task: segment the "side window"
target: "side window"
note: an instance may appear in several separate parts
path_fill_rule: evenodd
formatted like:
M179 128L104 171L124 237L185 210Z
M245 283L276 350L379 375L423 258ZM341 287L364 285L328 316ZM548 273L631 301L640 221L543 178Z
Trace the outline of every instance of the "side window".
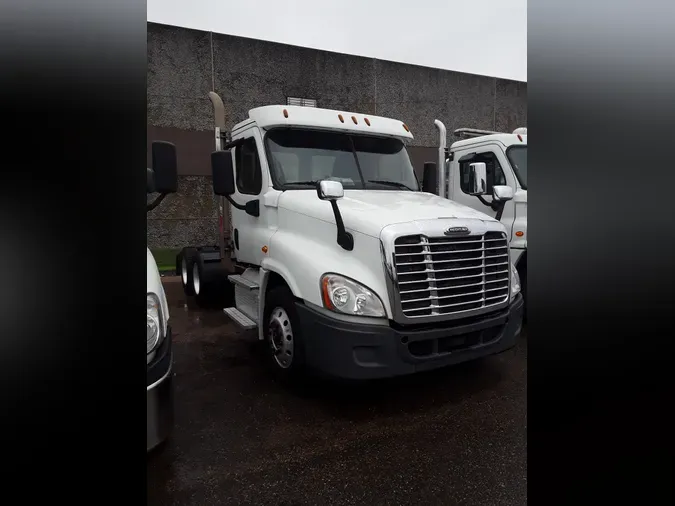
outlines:
M481 153L474 159L470 161L460 163L460 188L465 193L469 194L469 167L470 163L479 162L484 162L486 165L487 194L491 196L493 186L498 185L506 185L506 179L500 163L493 153L488 152L486 153Z
M258 195L262 188L262 174L261 167L255 140L254 138L249 138L242 144L236 147L235 157L236 167L236 183L238 191L243 194L252 195Z

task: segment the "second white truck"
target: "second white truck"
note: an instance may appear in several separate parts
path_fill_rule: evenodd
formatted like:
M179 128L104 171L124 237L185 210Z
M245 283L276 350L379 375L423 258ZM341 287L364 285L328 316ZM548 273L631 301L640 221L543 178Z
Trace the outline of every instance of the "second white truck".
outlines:
M420 189L405 146L413 137L405 123L389 118L308 107L275 105L256 108L228 134L224 130L224 108L218 95L210 93L216 116L216 150L212 155L213 191L220 196L221 230L219 245L183 249L178 259L186 293L212 297L237 324L255 331L265 346L269 366L281 376L293 376L309 368L340 378L363 379L409 374L478 358L512 348L521 329L523 305L518 274L511 262L506 227L495 218ZM486 191L485 163L472 163L469 176L474 195ZM492 198L503 203L514 197L508 186L493 185Z
M439 133L439 142L438 167L444 169L438 171L438 183L434 193L495 217L505 225L510 243L511 260L518 271L521 279L523 296L527 307L527 146L527 128L519 128L511 133L504 133L467 128L455 129L454 134L459 139L446 148L446 129L442 121L436 120L435 124ZM486 187L484 194L472 194L470 186L470 166L478 161L486 164ZM511 187L514 197L503 206L492 198L492 188L499 185Z

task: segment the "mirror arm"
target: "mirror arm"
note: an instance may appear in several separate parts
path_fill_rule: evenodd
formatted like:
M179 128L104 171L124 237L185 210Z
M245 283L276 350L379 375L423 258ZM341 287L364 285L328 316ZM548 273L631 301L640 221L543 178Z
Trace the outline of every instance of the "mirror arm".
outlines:
M259 200L252 200L243 205L239 204L233 200L230 195L226 195L225 197L230 203L234 208L244 211L248 214L255 217L259 217L260 213L259 206Z
M501 221L502 215L505 208L506 202L507 201L501 201L496 203L498 208L495 218L497 221Z
M239 210L245 210L247 206L236 203L233 199L232 199L230 195L226 195L225 198L229 201L232 206Z
M493 201L491 202L486 201L481 195L477 195L477 197L481 203L488 207L489 207L494 211L498 211L499 207L498 202Z
M344 249L349 251L353 250L354 243L352 234L346 231L336 200L330 200L331 205L334 215L336 221L337 231L337 243Z
M163 201L167 194L165 193L161 193L155 200L149 204L146 204L146 213L151 211L157 207Z

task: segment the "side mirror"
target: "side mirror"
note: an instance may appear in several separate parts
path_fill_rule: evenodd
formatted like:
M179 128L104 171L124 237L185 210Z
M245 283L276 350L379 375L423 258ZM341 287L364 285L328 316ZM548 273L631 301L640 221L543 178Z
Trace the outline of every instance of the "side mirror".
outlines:
M152 143L152 172L154 173L152 189L156 192L163 194L174 193L177 191L177 161L175 145L169 142L161 141L156 141Z
M354 244L354 240L352 234L347 232L336 200L343 198L344 194L344 189L342 183L338 181L326 180L321 180L316 186L318 198L322 200L326 200L330 202L335 217L337 232L337 243L344 249L348 251L353 250Z
M434 162L424 162L423 176L422 191L428 193L437 194L437 189L438 175L437 164Z
M513 199L514 195L514 191L510 186L502 185L493 186L493 199L498 202L505 202Z
M211 154L212 180L213 189L215 194L221 196L229 196L235 193L234 169L233 164L231 150L225 150L223 151L216 151Z
M343 198L344 194L344 189L342 183L338 181L323 180L318 183L317 188L317 194L319 199L332 201Z
M469 194L475 196L485 195L487 187L486 180L486 164L483 162L470 163L469 176Z

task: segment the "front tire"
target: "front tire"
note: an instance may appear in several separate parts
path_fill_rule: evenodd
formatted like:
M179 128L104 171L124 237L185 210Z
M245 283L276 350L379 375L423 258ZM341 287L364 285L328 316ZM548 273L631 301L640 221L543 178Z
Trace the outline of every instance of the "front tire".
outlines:
M272 289L267 293L263 318L265 341L265 358L268 367L275 376L282 380L286 381L299 378L305 371L305 365L304 348L299 319L295 305L295 299L290 289L284 286L280 286Z

